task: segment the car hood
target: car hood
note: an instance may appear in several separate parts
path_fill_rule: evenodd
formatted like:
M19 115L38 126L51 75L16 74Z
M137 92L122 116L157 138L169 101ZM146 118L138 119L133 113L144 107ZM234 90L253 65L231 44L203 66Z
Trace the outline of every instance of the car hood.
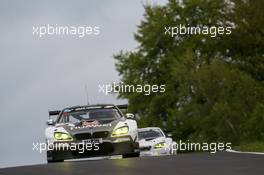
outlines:
M152 146L156 144L161 142L165 142L165 138L163 137L159 137L154 139L149 140L143 139L139 140L139 146L141 147L145 147Z
M97 124L93 124L88 126L76 126L72 124L66 123L60 124L55 127L62 127L68 132L73 135L81 133L94 132L107 131L111 132L120 121L124 121L126 119L122 118L119 118L121 119L110 120L106 120L98 121L98 123Z

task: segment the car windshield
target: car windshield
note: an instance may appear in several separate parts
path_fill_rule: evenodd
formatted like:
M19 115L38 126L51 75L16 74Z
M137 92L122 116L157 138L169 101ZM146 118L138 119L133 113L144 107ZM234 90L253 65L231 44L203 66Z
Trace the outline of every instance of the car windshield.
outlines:
M160 131L156 130L148 130L144 131L140 131L138 132L139 140L144 139L155 138L163 136L162 135Z
M65 110L62 114L61 118L60 119L60 123L72 123L74 124L79 123L83 121L87 121L98 120L96 121L105 120L112 120L117 119L121 117L120 113L115 109L89 109L89 110L71 111L69 111Z

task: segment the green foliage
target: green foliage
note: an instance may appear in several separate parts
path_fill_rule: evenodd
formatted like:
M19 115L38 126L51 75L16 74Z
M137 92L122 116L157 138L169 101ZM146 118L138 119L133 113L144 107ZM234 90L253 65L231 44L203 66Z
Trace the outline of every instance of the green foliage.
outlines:
M264 139L264 61L264 26L263 1L259 0L235 0L228 1L220 0L186 0L182 2L171 0L164 6L145 6L145 18L139 26L135 38L139 45L138 50L127 52L121 52L115 55L117 70L126 84L149 84L166 85L166 93L153 93L148 96L138 93L120 93L118 97L128 99L131 112L137 113L141 118L139 122L139 126L159 126L171 131L175 139L202 141L230 141L234 144L238 144L243 141L256 141ZM179 35L174 38L164 34L166 26L180 26L178 25L193 26L233 26L232 35L219 35L213 38L208 35Z
M241 144L243 145L236 146L235 145L234 150L238 151L251 152L264 152L264 142L252 142L254 143Z

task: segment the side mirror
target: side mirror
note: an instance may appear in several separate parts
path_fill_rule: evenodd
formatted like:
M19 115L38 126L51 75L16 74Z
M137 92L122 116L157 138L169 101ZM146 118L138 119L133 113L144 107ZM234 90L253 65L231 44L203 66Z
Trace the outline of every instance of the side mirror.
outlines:
M130 119L134 119L134 114L130 113L126 113L126 118Z
M169 133L165 135L167 135L167 137L170 137L171 139L172 135L173 134Z
M46 124L49 125L54 125L56 123L51 119L50 119L46 121Z

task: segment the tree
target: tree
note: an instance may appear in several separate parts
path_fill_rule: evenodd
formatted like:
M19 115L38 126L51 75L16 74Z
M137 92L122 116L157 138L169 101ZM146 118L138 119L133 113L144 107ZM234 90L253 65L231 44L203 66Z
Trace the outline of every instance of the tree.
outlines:
M251 118L261 118L259 106L264 105L263 64L263 24L258 24L255 34L250 26L245 27L241 20L251 24L256 24L258 14L262 14L261 6L257 6L250 0L246 1L200 0L194 0L178 1L170 0L166 6L154 6L146 5L144 19L138 28L135 38L139 45L138 50L127 52L122 51L113 57L117 60L116 67L125 84L149 84L166 85L166 93L153 93L148 96L138 93L120 93L118 97L128 99L131 111L141 115L140 126L159 126L172 131L175 139L190 139L200 141L230 141L237 145L243 140L248 140L254 129L251 125L256 122ZM214 37L202 34L190 35L178 35L174 37L165 34L164 28L170 26L224 26L232 26L232 35L218 35ZM240 14L244 8L249 9L249 14L245 16ZM250 37L245 35L251 31ZM249 45L245 42L249 41Z

